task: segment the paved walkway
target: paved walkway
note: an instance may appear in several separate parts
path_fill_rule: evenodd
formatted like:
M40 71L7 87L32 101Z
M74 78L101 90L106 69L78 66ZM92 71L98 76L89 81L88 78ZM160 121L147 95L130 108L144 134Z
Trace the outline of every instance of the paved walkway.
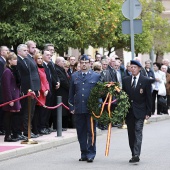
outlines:
M63 145L69 143L77 141L77 137L76 130L74 129L69 129L66 131L62 132L62 136L61 137L57 137L57 132L54 132L48 135L44 135L38 138L32 140L34 140L38 142L38 144L21 144L21 141L17 142L4 142L4 136L0 136L0 161L28 154L40 151L51 148ZM170 116L168 115L153 115L148 121L148 123L165 120L170 118ZM97 132L98 134L102 133L101 130L98 130Z

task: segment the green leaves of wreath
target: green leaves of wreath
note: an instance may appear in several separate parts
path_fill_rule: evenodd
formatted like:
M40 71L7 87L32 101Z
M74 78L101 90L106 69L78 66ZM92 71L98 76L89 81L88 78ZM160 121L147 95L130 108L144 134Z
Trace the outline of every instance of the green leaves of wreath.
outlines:
M88 107L90 111L92 114L93 119L98 121L99 123L103 125L107 125L110 123L114 124L117 123L123 123L123 121L125 118L127 113L130 106L129 102L128 101L128 97L126 93L122 90L120 90L119 83L109 82L110 83L107 82L103 83L97 83L96 85L91 91L88 102ZM109 118L108 109L107 103L106 106L105 104L102 114L100 114L102 107L104 99L105 101L106 96L108 93L112 95L113 96L112 101L117 101L111 104L111 113Z

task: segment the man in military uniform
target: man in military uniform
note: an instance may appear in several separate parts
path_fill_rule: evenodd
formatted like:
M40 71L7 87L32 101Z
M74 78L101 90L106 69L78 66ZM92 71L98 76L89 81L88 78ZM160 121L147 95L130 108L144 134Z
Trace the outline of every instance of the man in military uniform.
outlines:
M122 83L123 85L123 89L128 95L131 106L128 113L126 117L127 129L128 129L129 145L131 150L132 156L132 157L129 161L129 163L134 163L139 162L140 158L139 158L141 150L142 138L142 133L143 129L144 119L148 119L151 115L151 102L152 104L151 95L151 86L150 79L143 75L140 71L142 66L139 62L135 60L131 60L131 69L132 75L124 78Z
M69 102L70 112L75 115L76 128L78 137L78 139L80 146L81 154L81 158L78 160L81 161L93 162L94 159L96 154L96 124L95 120L93 123L94 135L94 143L92 143L92 139L91 124L90 120L91 116L87 107L88 98L90 94L91 89L94 87L99 80L101 76L90 69L90 61L88 56L86 55L82 55L80 59L80 64L81 70L76 72L71 75L70 87L69 94Z

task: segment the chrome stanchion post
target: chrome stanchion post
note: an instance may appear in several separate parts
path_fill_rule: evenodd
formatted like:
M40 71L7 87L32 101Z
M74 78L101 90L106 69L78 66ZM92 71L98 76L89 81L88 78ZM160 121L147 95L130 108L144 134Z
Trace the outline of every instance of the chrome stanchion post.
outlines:
M56 120L57 123L57 137L63 136L62 135L62 105L60 106L56 109L57 111L56 110L57 117L56 115L57 121ZM57 96L57 105L61 103L62 103L62 97L61 96Z

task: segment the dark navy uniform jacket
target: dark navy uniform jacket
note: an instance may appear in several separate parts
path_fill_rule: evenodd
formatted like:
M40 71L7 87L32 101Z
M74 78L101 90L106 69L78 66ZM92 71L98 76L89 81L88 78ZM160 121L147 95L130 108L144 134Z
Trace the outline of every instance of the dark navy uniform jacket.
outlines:
M124 78L122 84L123 82L123 89L128 95L131 106L130 110L133 109L133 113L137 119L143 119L147 116L145 115L151 116L151 102L152 104L151 95L151 86L150 79L145 76L144 76L141 74L140 74L138 82L135 89L136 90L132 89L131 84L132 80L132 76L128 76ZM128 117L128 114L127 115Z
M69 105L70 111L71 111L75 110L75 114L89 113L89 111L87 107L87 104L91 89L94 87L99 80L101 75L91 70L89 70L86 76L83 79L82 72L83 71L78 71L72 74L71 77L69 93Z

